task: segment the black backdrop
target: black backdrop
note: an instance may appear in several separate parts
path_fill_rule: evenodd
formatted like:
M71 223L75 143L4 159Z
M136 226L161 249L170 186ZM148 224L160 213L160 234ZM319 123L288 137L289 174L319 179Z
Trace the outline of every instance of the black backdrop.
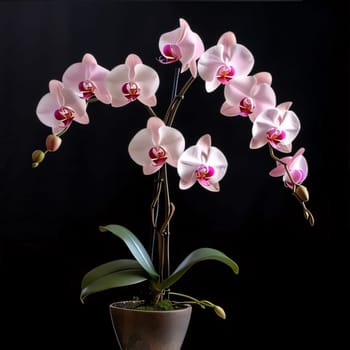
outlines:
M271 72L278 102L293 100L293 109L301 120L302 128L293 148L305 147L310 169L306 182L310 195L308 206L315 216L316 224L312 229L303 217L301 207L279 179L269 177L268 172L274 165L266 149L249 150L250 124L242 118L225 118L219 114L223 91L206 94L202 82L197 81L182 103L175 126L184 132L188 146L205 132L210 132L216 146L223 150L229 160L229 170L221 184L222 191L217 194L208 193L196 186L187 191L177 190L177 178L173 175L172 198L177 208L172 224L172 256L174 264L195 248L207 245L223 250L240 264L240 275L233 278L228 270L215 263L204 263L193 268L179 284L177 289L202 298L207 298L223 306L228 314L226 322L209 312L194 308L191 324L183 349L250 349L253 344L263 347L283 349L290 345L311 347L338 342L341 329L335 318L341 307L340 300L342 276L340 272L346 255L339 242L349 230L348 180L349 176L349 43L347 34L349 6L305 1L255 2L162 2L111 1L23 2L0 2L1 45L0 50L1 127L0 168L0 227L1 315L3 323L0 340L2 349L15 349L25 346L38 349L59 348L117 349L117 344L110 324L107 306L111 301L129 296L136 289L126 288L93 296L83 305L79 302L80 280L86 271L97 264L128 255L119 239L98 232L97 225L112 223L124 224L146 241L148 236L152 180L141 175L141 169L130 161L126 149L129 139L145 125L146 111L138 103L119 109L94 104L89 111L91 122L88 126L73 125L56 154L50 155L38 169L31 169L31 151L42 146L49 130L38 121L34 112L38 101L47 90L49 79L59 79L68 65L80 61L85 51L94 54L100 64L110 69L124 60L128 53L133 52L159 71L161 82L156 110L161 114L166 108L171 91L172 67L157 65L159 35L178 26L178 17L184 17L202 38L207 48L215 44L222 33L231 30L235 32L239 42L247 46L255 56L254 72L265 70Z

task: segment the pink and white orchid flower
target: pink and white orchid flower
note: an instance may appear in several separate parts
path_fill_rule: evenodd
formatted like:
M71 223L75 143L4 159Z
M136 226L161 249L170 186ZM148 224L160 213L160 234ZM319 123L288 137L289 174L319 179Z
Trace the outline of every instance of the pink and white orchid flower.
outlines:
M129 54L125 60L125 64L121 64L113 68L107 76L106 79L106 86L112 96L112 107L121 107L133 101L138 100L147 106L151 107L156 105L157 101L155 94L159 86L160 81L157 72L152 68L143 64L139 56L135 54Z
M250 148L253 149L261 148L268 143L274 148L282 152L287 153L291 152L292 148L292 142L296 137L300 130L300 122L297 116L294 112L289 110L292 103L290 102L285 102L276 107L265 110L257 116L253 124L252 131L252 138L250 142Z
M295 154L294 156L289 156L281 158L281 159L287 166L289 172L293 179L295 183L300 184L305 180L308 174L308 165L306 160L303 154L305 150L304 148L300 148ZM275 177L282 176L283 181L286 187L293 189L293 184L290 179L284 167L280 162L276 162L276 167L269 172L269 176Z
M182 62L181 73L189 69L193 77L197 77L197 67L196 60L201 56L204 51L204 45L198 34L192 31L188 23L184 19L179 18L180 27L174 30L161 35L159 41L159 49L163 56L159 60L161 63L166 64L178 61Z
M276 96L274 91L271 86L272 78L269 72L261 72L254 75L256 81L251 87L248 94L244 95L238 92L237 89L234 89L232 84L227 84L224 89L225 102L221 105L220 113L226 116L237 116L248 117L253 122L260 113L265 110L276 106Z
M205 87L207 92L213 92L220 84L232 84L231 88L235 94L242 94L246 96L254 83L254 78L248 75L253 67L254 63L254 58L251 52L244 46L237 43L234 33L229 31L221 35L216 45L205 51L198 61L198 74L205 82Z
M211 145L211 137L209 134L205 134L197 141L196 145L190 147L183 152L179 159L177 167L177 171L180 177L180 181L179 185L180 189L187 189L193 186L197 182L206 189L213 192L217 192L220 190L219 181L222 179L226 172L228 164L227 160L223 153L217 148Z
M39 119L43 124L52 128L52 132L55 136L69 127L73 121L75 121L81 124L89 124L89 118L86 112L86 102L78 97L72 89L66 88L59 80L51 80L49 83L49 93L45 94L40 100L37 106L36 113Z
M111 96L105 85L105 81L106 75L110 72L107 69L97 64L97 62L93 55L86 53L83 57L82 62L75 63L69 66L64 73L62 78L62 82L64 86L72 89L77 92L80 97L87 100L95 96L100 101L106 104L111 104Z
M147 127L139 131L132 139L129 144L128 149L129 154L132 160L143 167L143 173L147 176L156 172L166 163L174 167L176 167L179 158L185 147L185 141L181 132L174 128L165 125L162 119L155 117L150 117L147 123Z

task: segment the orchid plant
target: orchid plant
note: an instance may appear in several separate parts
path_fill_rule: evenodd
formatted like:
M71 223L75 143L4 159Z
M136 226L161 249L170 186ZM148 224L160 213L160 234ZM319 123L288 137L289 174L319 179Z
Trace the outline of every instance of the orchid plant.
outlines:
M221 307L206 300L200 300L184 294L171 291L170 287L182 277L193 265L206 260L216 260L226 265L236 274L240 271L236 262L219 250L203 247L192 252L172 271L170 267L170 234L169 225L176 207L170 199L167 171L169 166L177 170L180 190L186 190L197 184L207 191L220 192L220 182L227 172L228 162L223 152L213 145L211 134L200 135L196 144L186 148L183 133L172 126L178 109L187 91L198 77L203 80L206 92L210 93L223 86L224 100L219 112L226 117L240 116L252 123L251 150L266 146L276 165L269 173L274 177L281 177L285 187L289 188L302 206L305 218L314 226L314 218L305 205L309 198L308 191L302 184L308 174L308 166L304 154L305 149L301 148L292 156L277 157L275 150L284 154L292 152L292 143L299 133L300 122L296 114L291 110L291 102L276 103L276 95L272 87L272 75L266 71L250 75L254 65L254 57L250 50L237 42L235 34L229 31L221 35L216 44L206 50L203 41L197 33L193 32L185 19L179 18L179 27L159 36L160 55L157 64L180 64L175 70L172 100L163 116L159 117L153 108L157 105L156 93L161 83L156 70L142 62L141 58L134 53L129 54L124 62L109 70L99 65L92 54L86 53L80 62L70 65L64 72L61 80L50 80L49 91L38 102L36 113L40 121L51 129L51 133L46 137L46 150L37 149L32 154L32 168L36 167L44 160L47 153L58 151L64 135L74 123L89 124L88 106L96 101L118 109L136 101L144 105L149 113L145 128L136 133L129 143L128 150L131 159L141 167L144 175L155 175L156 183L151 204L151 218L153 234L152 248L149 252L133 232L123 226L114 224L99 227L101 231L108 231L123 240L133 255L133 259L119 259L105 263L87 272L81 282L81 301L91 294L114 288L147 282L150 292L147 302L156 306L167 300L173 306L186 302L195 303L204 308L211 307L221 317L225 318L225 312ZM179 75L185 73L189 74L188 79L178 92ZM171 296L184 297L186 301L174 301Z

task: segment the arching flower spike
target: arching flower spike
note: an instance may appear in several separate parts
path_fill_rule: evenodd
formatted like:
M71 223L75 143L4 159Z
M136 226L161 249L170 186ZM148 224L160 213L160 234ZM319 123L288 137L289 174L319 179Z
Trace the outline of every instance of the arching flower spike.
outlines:
M157 72L152 68L143 64L141 59L135 54L129 54L126 59L125 64L118 65L110 71L106 78L106 86L112 96L112 107L120 107L137 100L149 107L156 106L157 102L155 94L159 86L159 78Z
M165 125L162 119L155 117L149 117L146 128L139 131L132 139L129 144L128 149L129 154L132 160L143 167L143 173L147 176L156 172L166 163L174 167L176 167L179 158L185 147L185 141L183 135L176 129Z
M205 87L207 92L212 92L220 85L232 84L231 88L236 90L243 95L247 95L251 87L254 82L254 78L248 75L253 67L254 63L254 58L251 52L244 46L237 43L234 33L229 31L221 35L216 45L205 51L198 61L198 74L205 82Z
M250 148L253 149L261 148L268 143L274 148L282 152L287 153L291 152L292 148L292 142L296 137L300 130L300 122L297 116L294 112L289 110L292 102L285 102L274 108L267 109L258 115L253 124L252 131L252 138L250 144Z
M197 141L196 145L190 147L183 152L179 159L177 167L177 172L180 177L180 181L179 185L180 189L187 189L193 186L197 182L206 189L210 191L217 192L220 190L219 181L222 179L226 172L228 164L227 160L223 153L217 148L211 145L211 136L208 134L204 135Z
M158 60L164 64L172 63L178 61L182 62L181 73L182 73L189 69L193 77L197 77L197 65L196 60L204 53L204 45L198 34L193 32L188 23L184 19L179 18L180 27L174 30L161 35L159 41L159 49L163 56Z
M305 180L308 174L308 165L306 160L303 154L305 150L304 148L300 148L293 156L287 156L280 159L286 164L289 171L295 183L300 184ZM269 172L269 175L275 177L282 176L282 179L285 185L293 190L293 184L290 179L286 171L284 166L280 162L276 162L276 167Z
M221 105L220 113L226 116L237 116L248 117L253 122L261 112L269 108L274 108L276 105L276 98L275 93L271 86L272 78L269 72L261 72L254 75L256 82L251 87L248 94L244 95L240 93L234 88L232 84L227 84L224 89L225 102Z
M86 112L86 102L78 97L72 89L66 88L59 80L51 80L49 83L49 93L45 94L40 100L37 106L36 113L39 119L43 124L52 128L52 132L55 136L69 127L73 121L75 121L81 124L89 124L89 118Z

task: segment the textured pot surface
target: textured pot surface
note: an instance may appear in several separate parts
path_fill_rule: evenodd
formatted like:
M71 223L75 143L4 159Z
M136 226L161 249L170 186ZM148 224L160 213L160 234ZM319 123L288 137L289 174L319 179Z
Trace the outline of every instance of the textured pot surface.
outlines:
M141 310L126 307L131 304L142 304L142 301L123 301L121 302L112 303L109 307L112 322L117 339L121 350L180 350L182 345L190 322L192 307L189 305L183 308L169 311L163 311Z

